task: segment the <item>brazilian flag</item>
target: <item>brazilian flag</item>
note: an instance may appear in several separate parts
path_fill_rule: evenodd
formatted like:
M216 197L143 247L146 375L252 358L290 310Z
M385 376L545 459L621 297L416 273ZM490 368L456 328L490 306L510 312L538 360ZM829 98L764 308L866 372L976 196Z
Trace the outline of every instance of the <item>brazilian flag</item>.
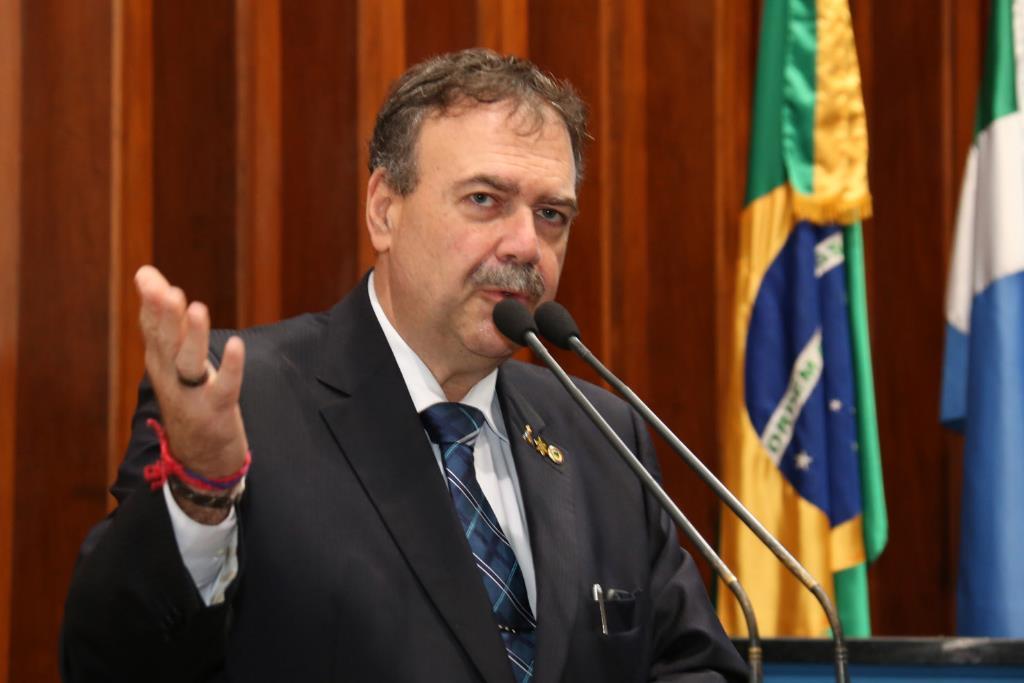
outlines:
M867 171L867 128L849 8L846 0L765 0L760 38L747 190L741 221L739 259L730 288L735 293L724 371L727 380L720 407L724 481L750 510L777 536L837 601L844 630L850 637L871 635L866 565L880 554L887 540L887 519L882 482L866 312L861 221L871 215ZM829 625L816 600L798 583L733 515L723 509L721 553L750 594L764 636L826 636ZM730 633L744 634L744 623L736 601L723 594L718 599L720 617Z

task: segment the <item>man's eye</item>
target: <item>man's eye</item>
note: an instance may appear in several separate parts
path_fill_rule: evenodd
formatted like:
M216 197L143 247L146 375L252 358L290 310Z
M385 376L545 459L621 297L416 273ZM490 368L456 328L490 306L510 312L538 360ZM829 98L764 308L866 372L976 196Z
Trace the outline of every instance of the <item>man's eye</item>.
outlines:
M472 203L482 207L490 207L494 205L494 199L491 195L484 193L472 193L469 197L469 199Z
M549 208L538 209L537 213L543 220L554 223L561 224L565 224L567 220L566 216L557 210Z

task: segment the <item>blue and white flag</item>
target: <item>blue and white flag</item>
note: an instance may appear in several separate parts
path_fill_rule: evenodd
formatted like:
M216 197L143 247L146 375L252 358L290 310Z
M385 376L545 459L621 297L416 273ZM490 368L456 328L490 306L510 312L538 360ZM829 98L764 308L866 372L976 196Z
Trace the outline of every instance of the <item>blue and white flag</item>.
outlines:
M965 433L960 559L957 594L957 630L961 635L1024 637L1024 110L1019 101L1022 95L1022 0L994 0L985 59L985 69L976 118L975 138L967 160L957 217L956 232L946 296L947 329L940 419Z

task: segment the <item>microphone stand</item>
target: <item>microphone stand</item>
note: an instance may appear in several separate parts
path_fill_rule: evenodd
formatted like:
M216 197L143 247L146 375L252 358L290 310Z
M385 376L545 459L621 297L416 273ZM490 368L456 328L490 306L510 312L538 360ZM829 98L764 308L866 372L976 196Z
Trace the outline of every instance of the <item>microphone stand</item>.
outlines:
M749 640L748 661L751 670L750 679L751 683L760 683L763 675L762 660L762 648L753 608L748 596L735 576L653 477L572 381L543 345L535 333L528 330L520 338L548 367L637 476L642 484L655 498L676 524L690 539L723 580L736 597L746 620ZM510 337L514 341L521 342L514 337Z
M776 556L789 571L815 596L825 612L832 630L835 650L835 662L836 680L840 683L848 683L847 648L838 615L832 602L820 584L704 464L658 417L633 391L616 376L583 344L578 335L574 334L568 338L568 345L575 352L632 405L640 414L717 495Z

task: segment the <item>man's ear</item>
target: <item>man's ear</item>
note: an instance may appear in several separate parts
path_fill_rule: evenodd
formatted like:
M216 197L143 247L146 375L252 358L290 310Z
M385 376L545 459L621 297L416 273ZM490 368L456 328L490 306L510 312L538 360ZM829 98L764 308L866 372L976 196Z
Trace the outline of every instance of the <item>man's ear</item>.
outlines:
M390 186L386 180L385 171L379 167L373 171L368 181L366 203L366 219L372 245L379 255L389 250L392 233L392 228L396 220L395 214L399 209L401 198Z

